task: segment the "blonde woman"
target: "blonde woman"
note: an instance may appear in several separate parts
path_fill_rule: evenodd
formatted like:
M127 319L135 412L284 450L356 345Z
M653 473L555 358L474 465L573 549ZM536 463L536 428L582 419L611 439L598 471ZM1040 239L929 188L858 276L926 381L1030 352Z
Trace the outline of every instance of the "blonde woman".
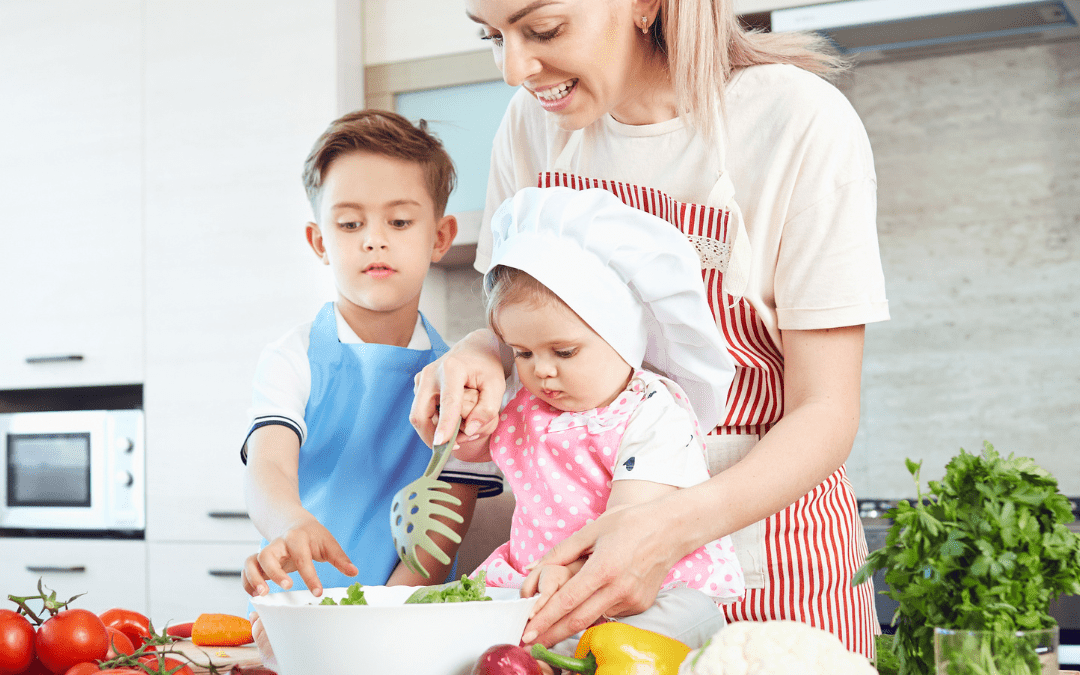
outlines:
M564 565L588 555L582 569L528 622L523 640L551 645L602 617L635 614L650 605L673 563L705 542L732 535L749 587L744 600L723 607L728 621L794 618L835 633L849 649L871 657L878 626L870 583L854 588L850 582L867 550L845 464L857 431L864 324L889 318L876 235L876 182L870 146L861 122L844 97L824 79L841 65L808 36L746 33L738 24L730 0L466 0L467 15L481 27L507 84L522 87L508 108L493 147L487 218L502 201L523 187L559 185L609 189L628 204L659 216L681 230L697 248L711 310L738 368L719 419L705 421L711 479L653 502L604 514L551 550L543 562ZM479 390L479 401L466 417L460 439L470 439L493 428L505 388L503 363L492 333L477 330L419 375L411 419L425 440L438 442L452 435L465 388ZM485 226L475 266L484 271L490 259L490 231ZM443 414L437 427L431 423L438 402Z

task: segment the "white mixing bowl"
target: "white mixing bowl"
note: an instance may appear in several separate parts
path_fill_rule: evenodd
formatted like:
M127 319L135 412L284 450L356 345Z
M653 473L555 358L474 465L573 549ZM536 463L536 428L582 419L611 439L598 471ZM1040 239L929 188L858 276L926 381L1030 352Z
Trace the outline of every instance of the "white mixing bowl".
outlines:
M251 599L262 620L279 665L279 675L376 675L404 673L411 675L466 675L484 650L496 644L518 644L536 598L521 599L516 589L487 588L491 601L429 604L402 604L416 587L365 586L363 590L368 606L324 606L307 590L276 593ZM346 588L324 589L324 596L338 601L346 595Z

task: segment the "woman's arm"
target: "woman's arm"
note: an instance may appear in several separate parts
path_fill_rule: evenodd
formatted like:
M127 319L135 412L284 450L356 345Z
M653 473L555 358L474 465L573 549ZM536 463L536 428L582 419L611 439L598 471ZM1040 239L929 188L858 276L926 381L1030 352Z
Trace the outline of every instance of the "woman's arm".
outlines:
M482 329L470 333L441 357L424 368L417 377L414 402L410 414L410 422L428 445L439 444L457 435L460 443L475 441L481 429L494 428L500 408L507 374L501 354L498 338L490 330ZM464 393L467 388L477 390L479 398L458 434ZM439 411L438 426L433 423L437 407Z
M554 547L542 563L566 564L593 550L580 572L570 579L526 626L523 641L553 644L591 625L601 614L618 615L637 613L651 605L668 571L680 558L705 543L731 533L787 507L823 481L843 463L849 455L858 424L864 326L782 333L785 362L785 415L742 461L699 485L675 491L655 502L608 512Z

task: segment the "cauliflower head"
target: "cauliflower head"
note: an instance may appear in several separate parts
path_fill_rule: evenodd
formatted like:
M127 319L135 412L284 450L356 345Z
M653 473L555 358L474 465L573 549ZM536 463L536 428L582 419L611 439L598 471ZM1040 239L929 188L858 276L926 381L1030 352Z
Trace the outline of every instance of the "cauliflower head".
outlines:
M796 673L803 675L877 675L876 671L865 657L848 651L833 634L800 622L784 620L761 622L736 622L721 629L700 649L692 651L680 666L679 675L789 675Z

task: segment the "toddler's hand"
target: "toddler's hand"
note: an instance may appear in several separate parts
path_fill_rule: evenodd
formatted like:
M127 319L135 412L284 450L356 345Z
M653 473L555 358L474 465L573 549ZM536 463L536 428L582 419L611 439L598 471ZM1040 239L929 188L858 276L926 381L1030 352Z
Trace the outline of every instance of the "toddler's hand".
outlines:
M487 451L486 439L492 434L498 424L498 416L494 417L478 429L475 433L468 435L464 434L465 420L479 403L480 394L476 389L466 388L463 393L461 408L461 420L459 424L459 431L453 448L454 456L461 460L472 462L490 461L490 457ZM436 413L431 420L433 425L438 425L440 411L436 407Z
M540 594L531 611L530 618L538 612L554 594L561 587L573 576L574 572L570 567L561 565L541 565L532 569L524 581L521 588L521 597L529 597Z
M244 590L250 595L266 595L269 591L265 581L272 580L284 589L292 587L292 579L287 575L296 570L313 595L318 596L323 592L312 561L331 563L346 576L355 576L358 571L330 532L315 519L312 518L290 528L281 536L268 543L261 551L248 557L241 576Z

